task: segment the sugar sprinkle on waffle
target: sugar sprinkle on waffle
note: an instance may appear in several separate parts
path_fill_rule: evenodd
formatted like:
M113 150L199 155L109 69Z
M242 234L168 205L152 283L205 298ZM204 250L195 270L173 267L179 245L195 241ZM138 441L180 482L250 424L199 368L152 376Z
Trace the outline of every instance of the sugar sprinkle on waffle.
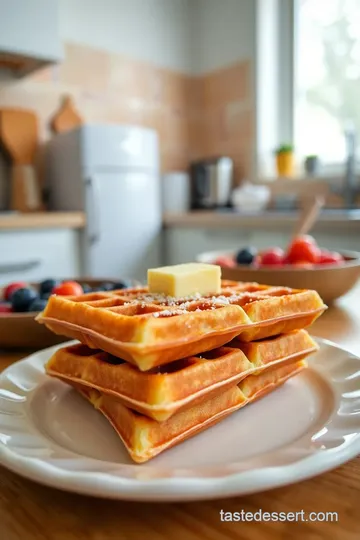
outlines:
M42 323L55 333L79 340L95 348L99 348L138 366L140 370L145 371L178 359L220 346L239 335L244 342L262 339L282 333L310 326L327 308L316 291L300 290L249 283L223 281L219 294L200 295L196 294L180 299L161 294L149 294L147 287L86 294L76 297L51 296L43 313L37 317L38 322Z

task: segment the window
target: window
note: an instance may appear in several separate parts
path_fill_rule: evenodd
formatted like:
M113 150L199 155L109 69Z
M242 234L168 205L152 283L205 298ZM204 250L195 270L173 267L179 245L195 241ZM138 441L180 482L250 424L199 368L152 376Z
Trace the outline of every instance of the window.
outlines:
M318 154L324 164L343 163L346 157L345 130L354 129L357 136L357 147L360 142L360 0L295 0L294 42L295 46L294 65L294 123L293 134L296 151L300 158L310 154Z

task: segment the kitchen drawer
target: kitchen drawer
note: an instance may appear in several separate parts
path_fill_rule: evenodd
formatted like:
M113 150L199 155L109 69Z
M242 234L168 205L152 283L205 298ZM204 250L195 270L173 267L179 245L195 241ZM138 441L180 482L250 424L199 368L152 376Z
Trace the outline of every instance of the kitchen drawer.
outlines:
M185 262L194 261L199 253L215 250L229 250L236 249L242 246L252 244L252 232L249 230L246 231L227 229L218 230L214 229L196 228L192 229L188 228L169 228L165 230L165 254L166 264L177 264Z
M206 229L202 227L191 228L171 227L164 230L165 238L165 264L176 264L184 262L194 261L199 253L218 250L236 250L247 245L255 246L259 250L277 246L287 249L294 228L290 226L286 229L272 230L256 230L235 228L231 229ZM331 250L360 250L360 242L357 234L347 234L342 231L337 231L335 227L327 232L312 232L319 245Z
M353 232L347 233L343 231L338 233L333 231L325 232L313 233L316 239L320 246L330 250L337 251L345 250L360 251L360 232Z
M79 231L67 229L47 229L32 231L21 230L0 232L0 285L19 280L30 281L37 281L51 277L57 278L72 277L79 277L80 273L79 248Z

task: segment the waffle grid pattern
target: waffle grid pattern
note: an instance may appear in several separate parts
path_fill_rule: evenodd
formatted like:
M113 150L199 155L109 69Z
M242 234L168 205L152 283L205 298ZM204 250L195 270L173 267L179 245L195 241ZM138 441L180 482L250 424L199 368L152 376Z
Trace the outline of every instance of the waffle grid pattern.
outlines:
M302 292L284 287L272 287L255 283L243 283L227 281L223 281L221 292L215 295L205 296L197 295L181 298L174 298L159 294L150 294L145 287L86 294L79 296L66 298L70 301L78 303L83 303L94 308L99 308L111 311L126 316L167 317L185 314L189 312L197 312L211 310L230 305L237 305L243 308L255 301L265 300L271 297L277 297L296 294Z
M173 298L158 294L150 294L146 287L99 293L91 293L75 297L51 296L43 313L36 319L56 333L76 339L94 349L101 349L138 366L142 371L221 346L238 336L244 341L253 341L308 327L326 308L318 294L314 291L293 289L248 283L223 281L220 294L205 296L196 295L185 298Z

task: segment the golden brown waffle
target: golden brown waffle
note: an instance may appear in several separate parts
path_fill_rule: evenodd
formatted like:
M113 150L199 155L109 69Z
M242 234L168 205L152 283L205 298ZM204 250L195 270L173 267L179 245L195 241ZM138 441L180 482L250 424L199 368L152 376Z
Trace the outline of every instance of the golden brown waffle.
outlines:
M46 324L48 328L58 334L77 339L92 348L103 350L138 366L142 371L221 346L238 336L244 341L264 338L309 326L326 308L317 292L309 290L299 290L248 283L223 281L221 293L217 295L176 299L160 295L150 295L146 288L131 289L102 293L91 293L76 297L51 296L45 309L37 318L38 322Z
M218 422L233 412L267 394L301 371L306 367L306 362L301 361L274 369L270 369L257 376L249 376L236 386L231 387L214 398L192 408L179 412L165 422L159 423L127 408L118 400L85 386L72 385L97 408L110 422L123 442L131 458L138 463L146 462L160 453Z
M118 399L125 405L145 415L158 421L166 420L177 412L217 395L251 374L256 373L275 365L284 364L305 358L319 348L305 330L299 330L278 337L251 343L232 342L228 345L200 355L189 357L154 369L150 372L141 372L136 367L106 353L101 351L95 351L83 345L66 346L55 352L45 367L48 374L68 382L79 383L98 390L103 393Z

